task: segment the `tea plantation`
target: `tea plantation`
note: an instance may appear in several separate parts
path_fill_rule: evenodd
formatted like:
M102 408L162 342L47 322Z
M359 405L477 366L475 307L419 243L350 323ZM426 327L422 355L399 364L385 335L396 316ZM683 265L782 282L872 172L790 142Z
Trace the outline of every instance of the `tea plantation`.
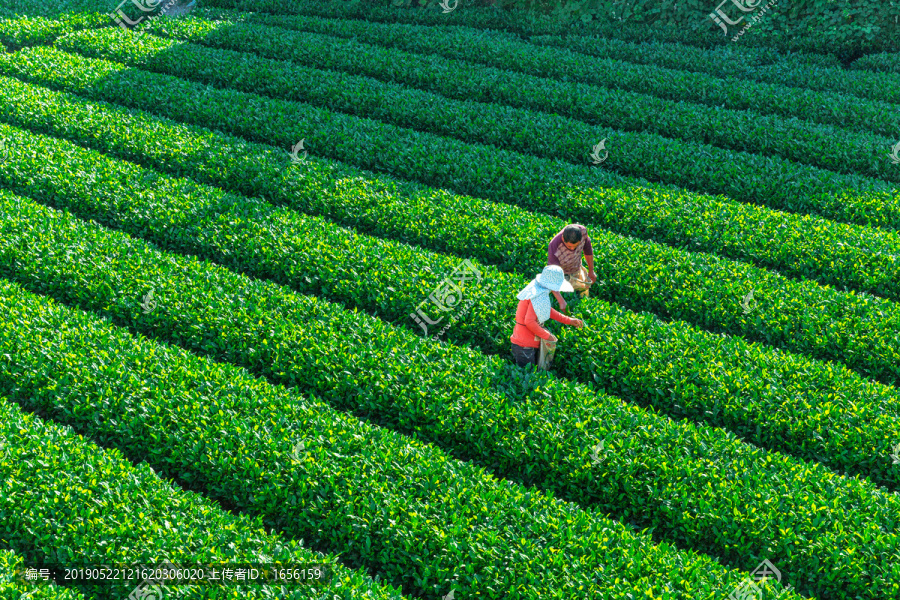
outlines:
M900 600L900 73L897 53L875 53L847 65L825 54L786 54L733 43L711 50L681 44L574 35L526 35L487 27L476 12L373 11L366 20L336 2L203 0L186 16L122 12L133 26L116 26L113 2L4 0L0 7L0 311L0 599L308 599ZM570 294L569 313L585 321L584 329L545 324L561 341L550 371L517 367L509 352L518 293L546 264L548 242L567 224L588 227L598 280L585 300ZM110 573L121 567L275 564L295 573L289 581L178 582ZM476 275L448 296L448 282L465 272Z

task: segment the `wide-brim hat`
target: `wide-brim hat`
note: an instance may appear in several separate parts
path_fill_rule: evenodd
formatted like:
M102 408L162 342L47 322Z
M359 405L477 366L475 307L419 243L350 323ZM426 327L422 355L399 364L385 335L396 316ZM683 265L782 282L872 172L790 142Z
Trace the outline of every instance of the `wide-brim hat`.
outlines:
M542 270L544 271L535 278L540 285L553 291L568 292L575 291L570 282L565 279L564 272L560 266L554 265L548 265Z

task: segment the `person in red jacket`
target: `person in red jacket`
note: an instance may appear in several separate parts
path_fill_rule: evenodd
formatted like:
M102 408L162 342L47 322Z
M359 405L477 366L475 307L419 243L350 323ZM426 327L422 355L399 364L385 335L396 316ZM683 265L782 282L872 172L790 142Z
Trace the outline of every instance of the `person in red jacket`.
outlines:
M537 364L539 356L540 338L554 343L558 339L541 325L549 318L568 325L572 325L579 328L583 327L583 321L566 316L551 307L550 293L562 291L569 292L573 291L572 285L565 279L563 270L560 266L552 265L547 267L517 295L519 302L516 313L516 323L511 337L512 353L517 363L521 367L530 363Z

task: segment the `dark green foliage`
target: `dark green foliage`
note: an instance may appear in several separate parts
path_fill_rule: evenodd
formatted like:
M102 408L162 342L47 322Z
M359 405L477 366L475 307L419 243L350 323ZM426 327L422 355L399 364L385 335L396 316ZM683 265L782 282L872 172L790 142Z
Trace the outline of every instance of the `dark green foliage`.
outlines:
M737 85L706 74L600 58L470 29L421 27L295 16L283 17L264 15L236 16L237 24L228 20L234 13L204 12L221 20L211 23L198 17L178 21L154 20L141 27L141 31L160 32L211 46L221 46L326 68L356 60L351 71L371 74L393 58L397 78L426 77L437 67L434 61L422 61L423 55L439 57L441 62L456 59L443 69L460 71L471 67L458 61L500 69L507 78L517 74L539 76L519 92L535 93L543 78L566 83L569 96L589 90L606 111L627 108L640 101L624 94L603 96L609 87L676 101L698 103L691 114L678 114L670 128L682 122L708 123L718 130L743 116L730 111L702 110L706 107L754 111L748 116L785 130L791 123L767 115L781 115L865 133L873 132L893 138L900 120L892 104L855 98L832 92L744 81ZM816 152L798 153L796 148L780 147L781 154L802 162L821 160L813 155L829 150L816 144ZM333 55L311 57L323 43L329 45ZM766 153L775 153L773 136L769 136ZM731 144L752 144L752 140L731 140ZM592 120L607 118L601 113L593 112ZM573 89L572 83L580 83L590 87ZM825 166L833 168L837 164L825 158ZM353 39L338 43L331 36ZM721 138L735 137L731 128ZM471 70L480 75L486 71L483 67ZM317 36L298 32L315 32L329 37ZM882 168L876 172L879 176L889 172ZM261 30L256 24L271 26ZM703 131L709 137L715 131Z
M737 198L795 212L812 213L843 222L900 228L897 190L887 181L900 180L887 156L894 139L793 120L768 121L771 117L738 111L734 119L696 118L696 106L629 94L639 104L604 100L598 87L572 94L571 84L524 78L532 81L498 81L499 71L477 77L448 65L445 59L417 60L407 68L415 79L405 79L395 50L338 51L335 47L355 43L347 41L289 47L300 55L307 53L350 61L342 66L373 75L365 63L378 57L381 76L419 87L435 87L423 79L445 81L439 90L457 98L499 102L538 111L563 113L594 124L641 129L672 119L674 130L661 126L661 133L720 142L723 136L739 151L756 151L777 156L736 155L725 150L693 145L655 135L620 132L538 114L525 120L525 113L489 107L482 111L471 104L453 103L453 110L443 110L440 96L404 91L398 100L386 85L360 81L359 90L343 91L337 74L323 90L318 72L245 54L206 48L118 30L75 33L58 41L61 48L211 85L244 90L249 95L238 104L278 102L255 94L260 91L286 99L308 99L340 109L363 113L426 130L420 133L375 121L333 114L317 128L333 142L355 130L371 139L391 138L382 145L384 152L325 146L320 150L349 162L351 153L372 155L354 157L371 168L512 203L521 202L534 183L519 182L521 171L535 173L528 179L557 180L568 189L590 188L593 193L611 193L613 189L645 190L668 195L678 194L708 203L730 204L642 179L621 176L589 165L592 145L609 136L613 164L625 172L690 185L693 176L699 188L727 192ZM496 155L494 169L505 168L506 172L485 171L491 182L502 182L503 190L475 188L457 172L464 164L489 162L483 157L469 158L489 150ZM401 162L400 145L426 156L456 155L457 169L449 164L409 173ZM858 172L843 175L778 159L779 146L791 157L834 169ZM486 142L544 156L549 145L557 156L545 159L482 146ZM558 194L530 200L546 206L573 202ZM851 145L833 149L836 134ZM262 37L280 48L283 44L267 32ZM333 69L342 68L318 58L315 62ZM130 72L116 78L147 78ZM880 109L879 114L895 114L893 107ZM614 116L596 117L619 110L621 119ZM325 109L310 107L309 117ZM22 67L10 66L7 73L17 73ZM210 36L213 24L200 29ZM11 56L9 62L28 59ZM778 96L788 103L792 95ZM580 164L562 164L561 158ZM460 140L441 137L451 133Z
M894 52L892 53L886 52L863 57L851 64L849 68L860 70L866 70L890 74L900 74L900 53Z
M661 3L657 0L589 0L554 4L563 9L547 12L540 10L520 10L524 2L529 9L538 9L552 3L541 0L484 0L490 3L486 8L477 0L460 0L459 8L448 14L433 10L416 10L388 5L393 0L205 0L206 6L289 15L312 15L334 18L353 18L388 23L465 26L514 32L524 36L548 34L592 34L628 40L680 42L708 49L717 48L734 43L707 16L717 7L718 1L688 0ZM750 45L767 51L808 52L830 61L836 56L846 62L866 53L896 50L900 43L900 11L894 1L882 2L875 0L840 0L825 4L816 0L800 0L789 5L783 0L738 42L743 49Z
M571 64L572 53L550 49L541 60L559 66L549 80L514 72L510 62L489 57L509 55L517 57L533 55L533 47L468 32L434 34L425 28L346 23L341 27L326 19L289 19L283 26L355 39L335 43L334 38L276 28L220 21L153 21L145 30L230 51L224 53L193 46L179 47L169 43L125 55L117 52L115 59L150 70L274 97L296 100L431 133L581 165L588 164L591 146L609 138L610 156L603 169L710 193L724 193L737 200L836 217L845 212L797 198L797 181L814 181L820 192L864 194L894 189L881 181L900 182L900 173L886 157L900 123L896 107L879 101L865 111L859 98L842 97L843 109L818 97L808 98L810 107L827 112L830 122L840 110L840 125L820 125L788 117L812 112L794 110L800 90L764 84L767 107L758 104L755 111L722 109L731 103L713 97L711 106L682 101L680 92L667 99L594 85L565 83L579 68ZM720 89L726 82L708 76L652 67L657 71L624 76L619 70L640 68L617 60L589 67L592 71L613 72L609 79L619 89L626 79L643 92L649 81L671 82L685 76L706 77L706 85L687 81L684 89ZM69 39L60 44L68 49L108 58L111 54ZM282 59L319 68L360 73L364 77L283 64ZM764 107L778 112L783 106L787 117L765 115L758 111ZM444 59L444 55L485 63L488 67ZM274 60L260 59L245 52L250 50ZM427 54L398 53L394 47ZM155 53L152 62L143 58L148 51ZM195 66L198 52L205 68ZM369 46L356 40L374 43L387 48ZM832 142L837 136L843 141L838 148ZM500 86L497 67L504 69ZM190 62L190 72L179 65ZM409 89L397 83L429 90ZM465 54L453 49L467 47Z
M888 73L867 72L863 70L849 71L841 68L840 63L811 62L808 56L795 54L781 55L768 49L727 46L713 50L677 44L648 41L641 43L597 36L536 36L529 39L531 43L560 47L598 57L708 74L724 78L728 77L814 90L836 92L895 104L900 102L900 79ZM873 56L861 59L853 66L858 68L877 59ZM900 57L894 55L893 62L900 70Z

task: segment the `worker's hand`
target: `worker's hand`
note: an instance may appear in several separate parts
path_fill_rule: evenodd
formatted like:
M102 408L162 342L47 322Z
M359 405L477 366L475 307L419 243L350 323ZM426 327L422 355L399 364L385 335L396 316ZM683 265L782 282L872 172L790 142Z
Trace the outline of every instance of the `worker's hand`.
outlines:
M584 324L583 320L577 319L576 319L574 323L572 325L575 327L580 329L581 328L585 325Z
M558 338L552 334L550 334L550 338L546 341L549 343L554 344L558 342Z
M560 311L562 312L566 311L567 303L560 295L559 302Z
M592 283L596 283L597 277L596 273L592 270L588 273Z

